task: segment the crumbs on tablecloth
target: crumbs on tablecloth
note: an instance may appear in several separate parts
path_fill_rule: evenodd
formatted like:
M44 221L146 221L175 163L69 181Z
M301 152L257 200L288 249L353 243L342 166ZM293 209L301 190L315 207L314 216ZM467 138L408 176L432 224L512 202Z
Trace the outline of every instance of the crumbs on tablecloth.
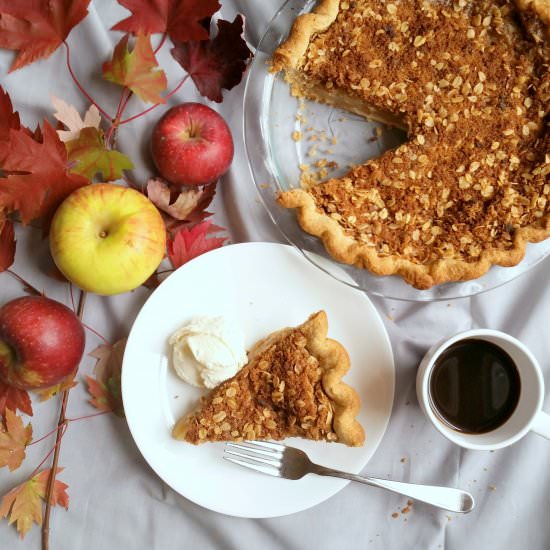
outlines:
M398 508L402 515L406 515L407 514L412 510L413 502L410 498L404 507L400 509ZM391 517L395 519L399 517L399 513L394 511L391 515Z
M407 461L407 457L405 456L401 458L400 462L402 463L406 463Z
M496 486L492 485L488 485L488 489L492 491L496 491Z
M296 142L298 142L302 139L302 135L300 131L293 131L291 135L292 139Z

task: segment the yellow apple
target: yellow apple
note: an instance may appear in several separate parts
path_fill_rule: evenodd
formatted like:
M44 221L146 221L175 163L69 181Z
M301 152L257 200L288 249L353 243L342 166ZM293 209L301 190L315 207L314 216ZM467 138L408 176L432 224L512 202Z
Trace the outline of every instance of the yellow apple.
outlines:
M56 211L50 229L50 250L57 267L69 280L84 290L103 295L109 295L127 292L141 285L155 270L165 255L166 233L162 217L151 201L136 190L111 183L90 184L78 189L66 198Z

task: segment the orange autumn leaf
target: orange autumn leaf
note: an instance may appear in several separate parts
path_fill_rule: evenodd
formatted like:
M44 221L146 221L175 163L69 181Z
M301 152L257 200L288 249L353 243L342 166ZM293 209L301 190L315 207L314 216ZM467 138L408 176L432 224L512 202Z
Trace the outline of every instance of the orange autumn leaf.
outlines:
M132 52L128 47L129 35L125 35L116 46L111 60L103 64L102 71L105 79L119 85L127 87L141 99L146 102L157 103L165 103L165 99L159 94L167 88L167 80L165 72L158 65L151 43L149 35L138 34Z
M123 338L112 345L102 345L93 350L89 355L97 360L94 370L95 378L86 376L89 392L92 396L90 403L101 411L112 412L118 416L124 417L121 390L121 375L122 361L127 338Z
M0 425L0 467L8 466L11 472L19 467L25 457L25 449L32 439L32 427L30 423L24 426L22 419L9 409L5 411L4 427Z
M35 389L35 393L38 394L40 402L48 400L53 397L62 392L70 389L77 385L77 383L74 379L74 376L71 376L63 381L50 387L36 390Z
M33 416L33 411L31 401L28 392L24 390L21 390L0 382L0 416L4 416L7 409L14 411L18 409L28 415Z
M22 539L31 528L34 521L38 526L42 525L42 501L45 501L47 486L51 468L42 471L13 489L4 496L0 504L0 518L4 518L9 516L9 524L16 523L17 530L20 534ZM51 505L59 505L67 509L69 504L69 497L66 491L68 485L56 479L53 489L51 499ZM56 474L60 473L64 468L57 468Z

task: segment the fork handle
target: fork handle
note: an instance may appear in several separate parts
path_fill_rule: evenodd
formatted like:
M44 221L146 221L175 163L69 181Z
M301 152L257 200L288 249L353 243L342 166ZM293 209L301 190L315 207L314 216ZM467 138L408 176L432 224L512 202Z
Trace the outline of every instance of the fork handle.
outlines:
M316 464L312 472L322 476L328 476L342 478L385 489L411 498L420 501L454 512L463 513L469 512L474 508L475 504L473 496L468 492L453 488L436 486L415 484L363 476L348 473L317 465Z

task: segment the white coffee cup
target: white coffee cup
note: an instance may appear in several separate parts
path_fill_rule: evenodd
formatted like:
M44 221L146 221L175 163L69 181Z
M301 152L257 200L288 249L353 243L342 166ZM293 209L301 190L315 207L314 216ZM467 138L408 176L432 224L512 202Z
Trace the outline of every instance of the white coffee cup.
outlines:
M535 357L520 341L505 333L488 329L477 329L460 333L451 338L436 343L426 354L420 364L417 375L416 388L419 404L436 429L451 441L465 448L480 450L495 450L511 445L532 431L550 440L550 415L542 411L542 407L545 393L543 376L539 365ZM439 417L430 397L430 376L437 361L441 354L454 344L465 339L485 340L499 347L507 353L516 365L520 379L520 394L516 408L506 422L494 430L480 434L464 433L452 428Z

